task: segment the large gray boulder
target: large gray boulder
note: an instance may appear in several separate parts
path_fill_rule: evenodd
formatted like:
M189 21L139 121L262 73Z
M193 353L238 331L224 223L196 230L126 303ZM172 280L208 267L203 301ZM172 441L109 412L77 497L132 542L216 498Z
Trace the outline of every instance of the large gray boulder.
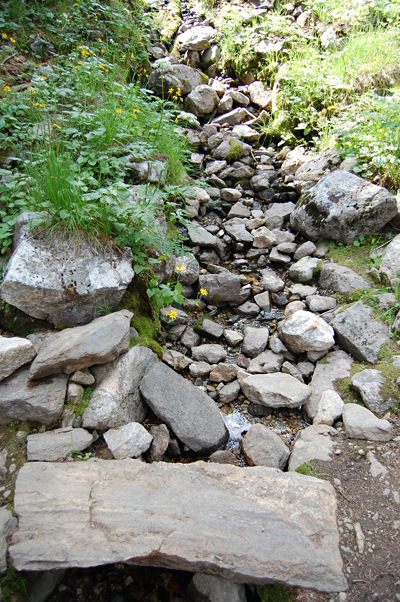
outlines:
M16 518L12 514L5 506L0 508L0 573L4 573L7 569L7 562L6 558L7 548L7 538L17 526L18 522Z
M199 284L200 288L207 290L208 293L206 297L207 303L218 306L223 306L227 304L238 305L246 300L241 293L241 279L239 275L228 272L224 272L219 274L214 274L200 275L199 280Z
M371 316L372 312L372 308L365 305L361 300L342 311L339 311L333 320L332 325L335 331L336 340L340 347L350 354L356 359L362 362L366 361L375 364L378 360L378 354L380 349L389 339L389 335L387 326L378 320L374 320Z
M281 337L283 341L292 352L297 353L301 353L305 351L326 351L334 345L334 330L321 317L307 311L300 310L292 314L284 320L281 329Z
M386 379L379 370L370 369L367 369L355 374L350 381L350 386L355 390L360 393L362 399L367 408L373 412L377 413L381 413L385 412L393 405L394 401L389 399L384 399L381 394L381 389L386 381Z
M201 72L186 65L182 64L171 64L168 60L163 60L163 64L152 72L148 81L148 86L157 96L164 97L168 97L168 91L172 88L176 93L179 87L182 96L185 96L198 86L203 83L203 76Z
M66 427L47 432L31 434L27 436L27 460L30 461L52 462L66 456L73 451L81 451L90 446L94 439L93 435L84 429L80 428Z
M88 405L84 412L82 419L82 425L86 428L103 430L109 428L115 428L133 422L141 422L146 416L148 408L140 394L139 385L144 375L151 365L158 362L158 358L150 349L137 345L110 364L96 366L93 370L96 380L96 385Z
M31 382L29 378L29 368L22 367L7 378L0 382L0 424L6 424L12 420L33 421L48 425L61 415L63 408L66 394L67 382L67 374L57 374L42 380Z
M347 353L342 350L337 350L329 353L324 357L322 361L317 363L310 385L312 390L311 396L305 407L306 412L309 418L314 419L318 411L319 405L323 392L329 390L334 390L334 383L349 377L353 363L352 359Z
M333 436L337 435L337 431L330 426L323 424L316 424L299 431L294 444L288 467L289 471L294 471L304 463L308 463L314 460L326 461L330 461L333 451L334 443Z
M228 437L228 433L221 414L213 400L187 380L162 363L152 365L143 378L140 385L140 390L145 400L159 418L170 427L175 434L184 444L197 453L207 455L220 448L225 444Z
M387 442L392 439L394 432L393 426L387 420L376 417L371 411L364 407L357 404L345 404L343 412L343 421L346 434L349 438L362 439L373 441Z
M129 562L138 565L164 566L171 568L212 574L239 583L261 584L275 582L329 592L346 591L347 585L342 569L336 520L336 500L333 488L328 481L264 467L242 468L230 465L200 462L189 464L154 463L149 465L137 460L100 461L70 463L27 463L18 474L14 503L19 519L19 531L13 535L9 553L16 570L40 571L55 568L87 567Z
M136 458L148 450L153 439L152 435L140 424L136 422L131 422L118 428L114 428L109 430L103 435L109 449L112 453L115 459Z
M176 39L179 45L179 51L191 50L200 51L210 48L211 44L214 40L218 32L212 27L199 25L197 26L191 27L183 33L179 34Z
M284 469L287 463L290 453L289 449L281 438L273 431L262 424L254 424L244 436L242 440L242 450L247 462L251 466L268 466L272 468Z
M343 295L347 295L356 290L364 288L369 288L370 283L356 272L350 268L332 263L326 263L322 265L319 282L320 287L327 290L329 289Z
M380 268L380 272L383 276L384 280L388 283L392 283L393 290L395 290L396 285L396 281L400 280L399 274L400 270L400 235L397 235L387 247L383 256Z
M217 106L219 101L218 95L212 87L204 84L203 84L196 87L186 98L184 104L184 109L187 111L192 113L198 117L204 117L212 113Z
M273 408L285 407L292 408L299 407L307 402L312 392L309 386L301 383L295 378L287 374L279 373L272 373L268 374L257 374L242 378L240 382L242 390L247 399L251 402Z
M6 337L0 336L0 381L7 377L23 365L31 361L35 357L36 352L32 343L26 339L18 337Z
M34 237L28 227L21 222L14 238L14 250L6 271L0 290L1 298L34 318L44 319L56 324L72 325L89 323L93 319L100 308L106 307L112 310L117 306L134 275L130 257L100 248L93 249L89 244L74 245L67 238L57 237L51 240L47 237Z
M337 170L325 176L310 190L302 195L290 219L291 226L313 241L322 238L338 240L346 244L351 244L361 235L378 231L397 214L397 205L395 197L384 188L373 184L347 171Z
M69 374L92 365L109 363L128 350L130 341L130 321L133 314L127 310L123 310L96 319L84 326L63 330L51 337L46 338L30 369L30 378L35 379L62 372Z

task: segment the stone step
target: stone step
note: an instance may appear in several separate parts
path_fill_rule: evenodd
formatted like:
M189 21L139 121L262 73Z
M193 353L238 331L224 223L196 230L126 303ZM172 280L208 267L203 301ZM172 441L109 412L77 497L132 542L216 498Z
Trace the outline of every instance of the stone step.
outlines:
M243 468L200 462L185 465L161 463L145 464L138 459L116 461L91 460L86 462L26 464L20 471L16 482L15 510L19 518L19 530L13 535L10 553L16 570L41 570L96 566L119 562L156 566L213 574L241 583L262 584L276 582L330 592L347 590L338 546L339 540L336 522L336 500L332 486L326 481L264 467Z

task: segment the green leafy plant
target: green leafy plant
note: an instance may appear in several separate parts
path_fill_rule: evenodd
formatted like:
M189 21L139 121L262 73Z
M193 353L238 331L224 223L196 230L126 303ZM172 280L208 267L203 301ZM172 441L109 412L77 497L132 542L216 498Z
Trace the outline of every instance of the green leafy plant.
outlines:
M303 463L303 464L296 468L296 472L303 475L310 476L317 478L321 478L321 474L319 470L315 465L313 462L306 462L308 463Z
M67 457L71 457L71 458L83 460L89 460L92 456L93 454L90 452L84 452L86 453L77 450L73 450L67 454Z

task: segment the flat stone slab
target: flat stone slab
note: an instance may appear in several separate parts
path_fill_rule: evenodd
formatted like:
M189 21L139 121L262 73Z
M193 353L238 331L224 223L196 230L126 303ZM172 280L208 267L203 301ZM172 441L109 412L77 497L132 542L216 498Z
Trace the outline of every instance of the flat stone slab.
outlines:
M128 459L119 461L98 460L69 463L34 463L23 466L17 478L14 506L19 519L19 531L13 534L10 552L16 570L41 570L97 566L119 562L165 567L217 575L238 583L252 583L261 584L273 582L331 592L347 590L347 584L342 569L336 520L336 501L333 488L328 482L294 473L285 473L266 467L239 468L231 465L198 462L186 465L161 463L147 465L137 460Z
M73 451L81 451L90 446L94 439L93 435L84 429L79 428L66 427L43 433L37 433L28 435L27 440L27 457L28 461L53 462Z

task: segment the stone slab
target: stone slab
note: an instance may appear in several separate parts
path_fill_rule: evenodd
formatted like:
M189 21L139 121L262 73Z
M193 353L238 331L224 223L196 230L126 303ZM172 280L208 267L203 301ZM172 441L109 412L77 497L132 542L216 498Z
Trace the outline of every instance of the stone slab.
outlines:
M265 467L239 468L234 466L199 462L184 465L160 463L147 465L137 460L128 459L114 462L100 460L70 463L27 463L20 471L16 483L15 510L19 518L19 531L13 534L10 552L16 570L41 570L97 566L118 562L164 567L213 574L236 582L261 584L275 582L330 592L347 590L347 583L342 571L336 516L336 498L332 487L327 481Z

